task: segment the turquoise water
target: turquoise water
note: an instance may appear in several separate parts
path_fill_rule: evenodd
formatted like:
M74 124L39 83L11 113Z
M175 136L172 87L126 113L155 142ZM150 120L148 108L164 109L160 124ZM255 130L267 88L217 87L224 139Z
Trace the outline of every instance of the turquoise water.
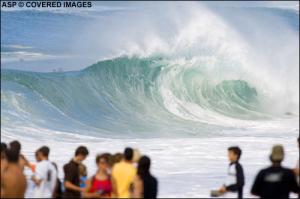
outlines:
M234 122L238 124L249 121L261 122L271 120L279 116L273 116L271 112L267 112L264 106L267 97L262 95L259 90L245 80L239 79L229 79L223 80L207 73L206 69L195 63L174 63L167 58L157 57L148 58L126 57L121 57L99 62L80 71L72 72L41 73L35 72L26 72L11 70L2 70L2 76L1 80L2 86L1 95L2 121L4 125L9 123L18 121L27 124L34 124L49 129L74 132L102 137L152 137L165 136L169 137L180 136L213 136L219 129L230 129ZM245 124L241 124L238 128L243 128Z

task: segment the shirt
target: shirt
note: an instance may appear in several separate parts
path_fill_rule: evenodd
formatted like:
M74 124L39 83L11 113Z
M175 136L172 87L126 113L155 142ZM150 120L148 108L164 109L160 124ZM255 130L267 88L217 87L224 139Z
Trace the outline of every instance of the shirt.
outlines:
M110 197L111 195L112 190L112 186L110 178L109 178L105 180L98 180L94 175L91 180L91 184L92 184L90 189L89 191L90 193L94 193L96 192L101 193L102 196L106 197Z
M85 188L86 186L87 176L80 176L80 186L81 188Z
M36 185L34 189L33 197L36 198L52 198L56 184L57 176L57 172L54 166L51 162L47 160L40 161L42 162L37 163L36 168L34 175L36 179L41 180L41 181L40 185Z
M237 192L238 195L237 198L241 198L243 197L243 193L244 179L244 174L242 166L239 162L233 162L229 164L228 173L227 179L225 184L226 190L230 191L231 192Z
M121 162L116 164L113 168L112 172L112 176L116 183L117 193L118 197L121 198L128 198L130 197L130 193L129 189L133 182L133 180L136 174L136 168L130 163L123 161Z
M72 160L69 163L65 164L63 168L64 172L64 182L68 181L75 185L79 187L80 185L79 165L78 163ZM64 197L65 198L80 198L81 194L80 192L72 190L65 188Z
M285 168L281 166L271 166L271 167L261 170L256 177L256 178L252 187L251 192L253 194L261 197L262 198L270 198L285 199L289 198L289 193L292 192L299 193L299 188L297 185L296 178L292 170Z

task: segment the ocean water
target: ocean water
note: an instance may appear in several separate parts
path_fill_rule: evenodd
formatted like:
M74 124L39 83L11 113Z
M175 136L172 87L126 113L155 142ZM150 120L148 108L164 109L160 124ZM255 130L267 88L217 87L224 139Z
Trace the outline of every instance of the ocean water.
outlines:
M220 6L197 3L168 2L161 7L150 3L132 3L128 5L97 5L91 10L5 10L1 11L1 140L6 141L17 139L22 142L24 154L34 161L34 152L38 147L47 143L51 148L51 157L60 167L60 177L64 177L61 168L72 156L74 150L80 143L89 147L91 154L86 162L91 176L95 170L94 159L96 153L121 151L127 146L135 147L152 158L153 162L152 172L159 178L159 197L208 197L210 190L218 188L223 184L227 169L227 148L232 145L238 145L244 150L241 161L245 168L246 180L245 195L251 197L249 190L258 170L269 165L268 156L273 144L282 143L286 150L285 166L294 167L299 156L296 139L299 135L299 14L298 8L255 6Z

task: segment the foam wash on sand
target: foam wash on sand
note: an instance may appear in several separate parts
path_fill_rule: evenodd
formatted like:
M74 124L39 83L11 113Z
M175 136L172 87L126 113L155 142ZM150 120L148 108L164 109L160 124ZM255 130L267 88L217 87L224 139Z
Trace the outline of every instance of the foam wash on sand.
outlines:
M285 147L287 156L284 164L291 167L295 165L298 155L296 140L299 133L299 46L295 45L299 39L299 13L295 9L243 7L214 7L191 4L182 7L178 4L168 5L165 9L136 7L87 12L60 12L27 10L1 11L1 36L2 66L1 73L1 140L6 141L17 139L23 143L24 153L34 162L33 153L39 145L48 144L51 148L51 159L57 162L60 167L70 159L75 148L80 144L87 145L91 152L86 162L91 176L95 170L94 159L96 153L122 151L125 146L136 147L153 158L153 172L159 179L160 184L159 197L208 197L210 190L220 187L226 174L227 165L226 150L229 145L240 145L243 150L242 163L245 167L246 179L245 195L249 197L249 189L258 170L268 165L268 155L273 144L282 143ZM54 66L63 68L69 72L50 72ZM44 36L36 37L35 32L44 32ZM79 38L83 35L88 35L84 43ZM238 19L231 15L233 11L241 17ZM63 34L62 30L68 33L68 38ZM13 19L24 19L24 23ZM159 24L162 20L167 24Z

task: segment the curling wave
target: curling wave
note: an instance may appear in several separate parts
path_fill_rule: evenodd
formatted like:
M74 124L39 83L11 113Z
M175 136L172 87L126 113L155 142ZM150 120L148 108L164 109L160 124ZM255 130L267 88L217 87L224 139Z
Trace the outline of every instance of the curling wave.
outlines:
M213 127L228 127L241 121L253 121L268 120L272 118L270 113L265 112L263 105L264 98L258 90L251 83L241 79L223 79L215 75L208 75L198 62L183 61L171 62L168 58L156 57L149 58L127 57L121 57L113 59L101 61L83 70L75 72L45 73L28 72L9 70L2 70L2 86L1 95L2 121L8 121L32 122L37 125L49 128L66 129L74 131L82 129L96 132L103 132L131 134L152 132L156 131L161 134L166 133L195 133L195 128ZM168 129L170 125L175 129Z

